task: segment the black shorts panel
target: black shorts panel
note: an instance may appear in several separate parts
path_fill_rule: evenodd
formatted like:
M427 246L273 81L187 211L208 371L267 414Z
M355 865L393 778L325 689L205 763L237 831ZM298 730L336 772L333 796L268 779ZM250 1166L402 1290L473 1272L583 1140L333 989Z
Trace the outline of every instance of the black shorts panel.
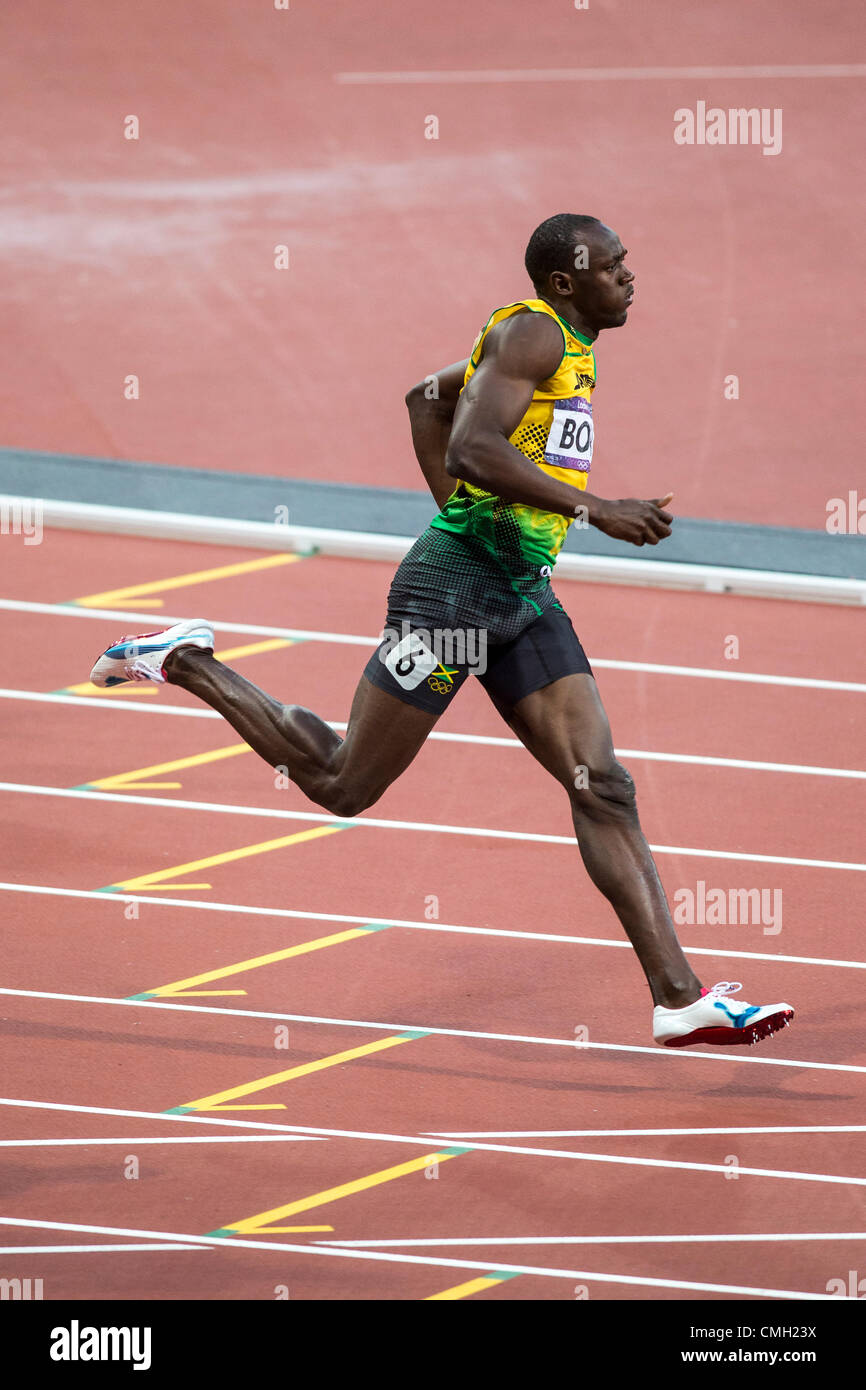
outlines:
M510 709L528 695L570 674L594 674L567 613L557 605L540 616L511 641L488 644L485 651L486 669L480 672L472 665L446 659L445 665L425 642L430 632L419 623L408 625L415 645L405 636L397 647L393 637L384 639L367 663L364 674L371 683L409 704L436 715L444 712L469 674L475 674L488 693ZM415 640L415 631L421 631L422 637Z
M593 674L590 664L566 611L556 606L546 612L510 642L489 647L487 657L487 671L477 677L488 693L510 708L528 695L568 675L575 674Z
M442 663L424 641L419 641L417 650L405 650L407 641L405 636L396 648L394 638L386 636L369 660L363 674L374 685L406 703L435 715L443 714L472 670L468 665L451 661ZM402 627L414 635L420 629L427 637L428 633L421 623L409 624L404 620Z

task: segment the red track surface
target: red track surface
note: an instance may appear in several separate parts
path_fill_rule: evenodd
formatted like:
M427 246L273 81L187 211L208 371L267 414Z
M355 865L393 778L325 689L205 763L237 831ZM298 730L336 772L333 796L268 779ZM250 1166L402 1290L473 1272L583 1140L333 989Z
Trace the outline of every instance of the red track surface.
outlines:
M862 980L860 941L866 877L859 869L750 862L736 854L860 863L863 779L627 758L638 784L642 820L657 857L668 895L696 886L781 889L784 911L778 935L758 925L684 925L679 932L694 958L705 980L742 979L749 999L790 999L799 1013L793 1029L757 1049L695 1055L652 1051L646 989L613 915L585 878L573 844L524 840L521 834L569 836L566 800L519 747L431 740L405 776L356 827L170 876L178 866L323 826L297 789L281 790L252 752L140 778L181 785L113 790L126 801L2 791L8 882L91 892L146 874L167 874L133 918L118 899L3 892L5 988L36 993L1 996L4 1096L87 1111L0 1106L3 1139L113 1138L114 1145L8 1147L2 1151L6 1246L150 1244L144 1233L199 1236L462 1143L472 1151L441 1161L435 1181L420 1168L272 1221L276 1226L329 1225L333 1231L225 1236L214 1249L4 1255L1 1273L44 1278L46 1297L269 1298L283 1284L294 1298L423 1298L513 1265L561 1272L522 1274L476 1292L482 1298L630 1298L714 1298L711 1286L819 1294L856 1264L861 1246L832 1236L862 1230L862 1133L821 1133L820 1126L862 1124L863 1071ZM592 658L866 683L859 615L848 609L558 584ZM853 770L864 767L858 693L597 668L618 748ZM107 708L119 700L153 710L198 705L177 690L122 691L94 706L4 699L3 764L7 783L67 789L238 743L221 721ZM373 636L380 629L389 566L317 558L201 584L110 603L125 612L204 614L219 622ZM46 604L252 559L249 552L50 532L40 548L10 541L6 596ZM129 625L67 611L0 611L0 636L15 662L6 684L51 693L81 682L99 648ZM280 696L344 719L366 647L310 640L235 660L239 670ZM312 913L407 922L190 987L247 991L127 1005L114 1002L352 928ZM281 1109L200 1111L196 1122L161 1113L410 1030L425 1035L236 1097L234 1103ZM266 1248L325 1240L524 1240L530 1243L378 1247L428 1261L418 1264ZM474 684L439 724L441 733L510 736ZM225 1136L267 1134L266 1124L335 1132L316 1142L225 1142ZM810 1232L824 1240L659 1243L660 1235L778 1235ZM538 1237L647 1236L644 1244L537 1244ZM588 1136L580 1130L721 1129L718 1134ZM560 1137L436 1138L487 1131L577 1131ZM514 838L443 833L420 824L516 832ZM218 651L265 640L256 634L219 633ZM817 1126L801 1134L730 1133L763 1126ZM299 813L299 819L243 815L242 808ZM212 1135L221 1143L140 1143ZM245 914L243 905L294 912L295 916ZM723 657L730 636L740 639L739 661ZM123 1177L130 1154L141 1164L138 1180ZM654 1163L592 1161L592 1154ZM274 1046L285 1018L289 1047Z
M790 999L796 1026L748 1055L653 1051L645 986L611 912L583 875L561 793L516 746L435 739L361 824L339 830L248 752L149 774L72 798L59 792L228 748L238 737L218 720L131 710L200 709L179 691L120 691L95 705L3 698L4 925L4 989L0 1002L4 1086L0 1276L43 1278L46 1298L312 1298L425 1298L448 1289L490 1299L758 1297L783 1290L819 1295L857 1263L862 1229L863 971L863 778L828 775L863 768L862 691L710 679L701 669L866 684L860 615L848 609L559 584L591 657L669 895L698 886L782 892L782 926L685 924L679 932L705 979L743 978L749 999ZM600 344L599 490L607 495L673 489L680 514L822 527L827 499L852 487L852 404L863 370L854 322L861 198L848 166L857 80L830 78L355 86L334 80L340 70L817 64L856 60L862 16L852 5L704 7L591 5L467 6L460 0L241 10L226 0L119 7L91 0L45 19L40 6L14 6L1 18L0 77L7 99L0 279L9 328L0 347L3 446L416 487L400 400L409 381L464 353L492 306L525 291L519 255L531 226L563 205L599 213L623 233L639 283L632 324ZM56 693L81 682L105 641L172 613L325 635L232 661L261 686L340 721L369 648L332 635L377 633L390 567L319 558L108 603L146 622L0 608L7 689ZM3 536L5 599L56 606L92 593L251 560L251 552L49 532L40 547ZM673 111L696 103L783 108L784 152L675 146ZM473 685L439 727L480 740L509 734ZM192 1250L158 1250L294 1203L300 1210ZM255 1090L251 1083L409 1032L422 1034ZM367 1186L355 1182L458 1145L469 1150ZM246 1086L233 1103L278 1109L171 1111ZM150 874L138 908L99 891ZM291 948L363 926L402 922L291 956ZM222 969L184 995L119 1002ZM606 668L609 660L691 667L696 674ZM266 640L242 631L218 634L221 652ZM817 773L730 766L731 760L823 769ZM314 1240L366 1242L346 1258ZM532 1272L478 1286L471 1280L524 1266ZM290 247L291 271L273 270L275 245ZM140 117L141 139L121 138L126 114ZM723 399L727 374L740 376L740 400ZM129 373L140 377L140 400L122 397ZM440 140L423 139L427 114L438 115ZM806 1125L801 1134L734 1131ZM261 851L265 841L329 832Z
M464 355L493 307L526 292L521 253L534 224L564 206L601 215L622 233L638 283L628 332L605 335L599 349L597 469L606 496L675 492L679 514L823 528L827 501L858 484L855 415L864 368L857 288L863 283L862 198L851 134L859 129L860 79L815 76L567 82L360 86L337 82L340 71L815 65L857 62L862 50L863 8L845 1L623 5L602 0L579 12L566 0L467 5L464 0L392 0L336 5L293 0L289 11L225 0L151 0L146 6L86 0L60 7L8 3L0 20L0 81L5 97L0 270L6 329L0 349L0 438L5 446L345 481L416 487L401 398L412 381ZM783 111L782 153L766 158L757 146L687 147L673 143L674 112L697 104ZM274 270L275 246L289 246L290 270ZM126 115L138 115L140 139L122 138ZM126 375L140 377L140 399L123 398ZM724 399L727 375L739 376L739 400ZM439 140L423 138L428 114L439 117Z

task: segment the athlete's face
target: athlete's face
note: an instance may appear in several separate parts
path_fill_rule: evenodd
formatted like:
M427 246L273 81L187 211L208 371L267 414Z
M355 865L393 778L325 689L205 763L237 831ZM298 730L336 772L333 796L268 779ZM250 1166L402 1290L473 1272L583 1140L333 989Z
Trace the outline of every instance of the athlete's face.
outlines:
M624 263L627 253L616 233L605 225L596 229L592 236L575 248L575 274L561 277L570 282L566 295L585 323L596 332L625 324L633 293L634 276Z

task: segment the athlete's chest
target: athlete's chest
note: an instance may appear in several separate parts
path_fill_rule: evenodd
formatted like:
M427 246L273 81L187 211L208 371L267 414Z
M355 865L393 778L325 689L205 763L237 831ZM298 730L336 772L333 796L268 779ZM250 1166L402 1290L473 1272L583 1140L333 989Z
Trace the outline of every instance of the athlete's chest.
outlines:
M545 393L546 437L543 453L546 465L587 474L591 466L594 438L591 397L596 384L595 361L591 350L584 351L581 344L570 344L573 350L565 355L557 373L546 385L548 389Z
M587 350L565 355L557 375L565 388L564 394L570 396L581 394L589 398L596 385L596 366L593 352Z

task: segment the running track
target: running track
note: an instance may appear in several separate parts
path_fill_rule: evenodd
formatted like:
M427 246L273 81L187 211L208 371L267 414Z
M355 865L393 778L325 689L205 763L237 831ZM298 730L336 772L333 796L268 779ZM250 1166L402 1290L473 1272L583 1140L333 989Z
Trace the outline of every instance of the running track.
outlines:
M864 279L863 197L851 135L861 127L864 12L848 0L677 3L597 0L579 12L570 0L468 4L463 0L391 0L336 4L183 0L149 0L147 6L83 0L61 7L7 3L0 18L0 83L5 96L0 271L7 330L0 344L0 441L6 447L397 487L417 486L402 400L411 383L465 355L492 308L526 293L521 254L533 225L564 207L599 215L622 234L637 281L627 332L604 334L598 349L598 481L604 496L674 494L679 515L824 529L828 498L845 498L862 476L856 442L864 366L858 290ZM756 146L676 146L673 113L706 105L783 112L783 152L766 158ZM551 80L549 70L601 70L603 80ZM140 119L139 139L123 138L127 112ZM274 270L274 247L289 248L290 269ZM140 379L139 399L123 394L128 373ZM727 376L739 378L738 399L724 397ZM439 121L438 140L424 138L429 114Z
M619 750L637 778L641 816L669 895L697 886L781 891L781 931L760 923L679 928L705 980L743 979L749 999L789 999L799 1011L795 1026L753 1052L671 1054L651 1046L646 990L611 911L589 885L570 837L566 799L510 737L477 687L465 689L407 775L355 824L338 823L275 778L224 724L177 690L96 694L81 683L106 640L167 615L206 615L220 624L217 649L260 685L339 722L380 622L389 566L50 532L39 548L10 537L0 624L9 661L3 699L4 938L2 1160L3 1274L44 1278L48 1298L349 1298L672 1299L818 1297L859 1265L864 1225L862 943L864 899L862 706L866 665L855 609L558 584L595 665Z

